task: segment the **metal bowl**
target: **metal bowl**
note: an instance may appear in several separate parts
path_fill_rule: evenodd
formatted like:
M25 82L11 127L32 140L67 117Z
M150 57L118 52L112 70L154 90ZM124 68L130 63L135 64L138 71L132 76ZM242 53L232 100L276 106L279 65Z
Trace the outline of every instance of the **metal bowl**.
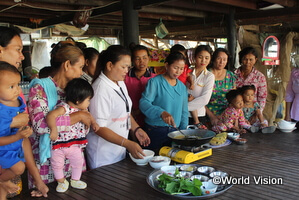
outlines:
M202 174L209 174L214 171L216 170L212 167L206 166L202 166L198 168L197 171Z
M208 175L212 178L217 176L220 177L225 177L229 175L225 172L219 171L215 171L213 172L212 172Z
M201 180L199 181L203 182L207 182L209 179L209 177L202 175L193 175L193 177L192 175L190 179L192 180L195 179Z

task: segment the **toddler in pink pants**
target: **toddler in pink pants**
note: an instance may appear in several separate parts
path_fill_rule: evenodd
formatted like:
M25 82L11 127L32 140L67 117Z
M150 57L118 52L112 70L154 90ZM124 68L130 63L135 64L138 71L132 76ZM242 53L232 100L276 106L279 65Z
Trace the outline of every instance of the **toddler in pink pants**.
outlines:
M87 109L89 105L90 101L94 94L91 85L86 81L80 78L77 78L70 81L65 88L66 100L67 103L63 102L58 103L55 110L49 112L46 118L48 126L50 129L50 138L53 142L52 144L51 159L50 159L55 178L58 182L56 189L57 192L63 192L67 191L69 186L69 182L65 179L63 170L64 166L65 158L69 159L72 168L71 187L79 189L84 189L88 186L86 183L80 180L84 161L84 157L82 153L82 149L87 146L87 140L86 136L89 131L89 128L86 128L84 124L80 122L72 125L68 131L62 131L58 133L56 125L56 117L63 115L68 115L75 112L84 110L84 111L88 112ZM93 118L92 127L96 132L99 128L99 127Z

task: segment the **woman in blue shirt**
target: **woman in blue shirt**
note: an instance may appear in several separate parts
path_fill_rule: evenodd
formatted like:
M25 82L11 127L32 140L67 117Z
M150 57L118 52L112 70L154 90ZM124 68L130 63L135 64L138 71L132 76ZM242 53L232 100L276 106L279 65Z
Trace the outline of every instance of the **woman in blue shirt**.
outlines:
M163 146L171 144L171 141L167 134L172 131L176 130L174 127L181 129L185 129L188 124L188 98L186 86L182 82L177 79L183 72L185 64L185 58L180 52L170 53L165 62L166 72L153 78L148 81L146 88L142 95L140 102L140 109L146 117L145 120L145 130L150 138L151 142L148 148L155 150L157 150Z

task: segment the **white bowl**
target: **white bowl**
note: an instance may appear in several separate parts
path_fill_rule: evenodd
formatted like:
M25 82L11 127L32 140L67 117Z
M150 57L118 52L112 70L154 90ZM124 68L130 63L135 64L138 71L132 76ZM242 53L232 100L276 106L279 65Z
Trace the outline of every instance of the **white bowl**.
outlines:
M172 175L174 175L177 168L176 166L171 165L169 166L165 166L161 167L162 174L163 173L164 173L171 176Z
M286 129L290 130L294 128L295 128L296 124L296 122L292 122L283 120L279 120L281 121L277 122L278 128L281 129Z
M240 134L238 133L231 132L227 133L227 135L228 139L234 140L240 137Z
M155 154L154 151L146 149L144 149L143 152L146 156L143 157L143 159L137 159L132 156L130 152L129 154L130 158L138 165L147 165L149 161L154 155Z
M149 163L152 168L159 169L164 166L168 166L170 164L171 160L169 157L163 156L154 156L154 157L150 159Z
M282 132L288 133L293 131L297 128L295 126L294 128L290 129L278 129Z
M209 182L202 182L201 191L202 189L202 195L206 195L215 193L217 191L218 185L213 184L212 181L207 181Z

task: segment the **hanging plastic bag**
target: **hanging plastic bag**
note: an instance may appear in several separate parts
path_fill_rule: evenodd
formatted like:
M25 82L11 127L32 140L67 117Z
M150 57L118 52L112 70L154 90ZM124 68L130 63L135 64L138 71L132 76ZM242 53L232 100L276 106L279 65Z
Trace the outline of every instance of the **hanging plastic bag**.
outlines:
M158 37L162 39L163 38L169 33L167 29L163 23L161 18L160 20L160 23L155 27L155 31L157 36Z

